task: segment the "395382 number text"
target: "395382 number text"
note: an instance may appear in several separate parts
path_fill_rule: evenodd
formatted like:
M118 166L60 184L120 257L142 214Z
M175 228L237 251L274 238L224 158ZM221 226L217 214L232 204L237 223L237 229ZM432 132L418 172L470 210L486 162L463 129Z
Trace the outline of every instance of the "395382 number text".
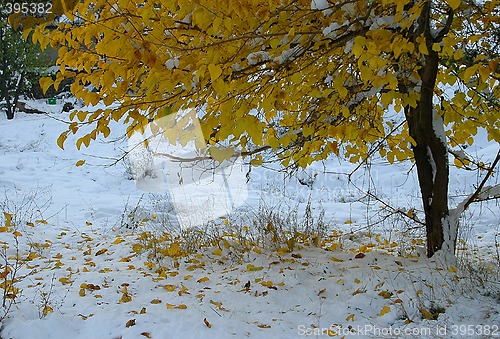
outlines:
M30 15L44 15L52 13L52 2L0 2L0 12L8 15L18 13Z

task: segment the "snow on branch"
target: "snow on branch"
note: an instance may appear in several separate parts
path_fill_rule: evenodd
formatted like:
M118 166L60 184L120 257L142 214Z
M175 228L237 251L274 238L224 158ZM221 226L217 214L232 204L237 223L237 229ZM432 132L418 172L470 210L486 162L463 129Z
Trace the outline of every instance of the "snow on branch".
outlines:
M500 160L500 150L499 150L491 166L489 167L485 176L478 187L475 192L470 195L463 201L458 205L455 211L459 214L466 210L471 203L489 200L496 199L500 199L500 184L492 186L484 186L488 180L493 174L495 168Z

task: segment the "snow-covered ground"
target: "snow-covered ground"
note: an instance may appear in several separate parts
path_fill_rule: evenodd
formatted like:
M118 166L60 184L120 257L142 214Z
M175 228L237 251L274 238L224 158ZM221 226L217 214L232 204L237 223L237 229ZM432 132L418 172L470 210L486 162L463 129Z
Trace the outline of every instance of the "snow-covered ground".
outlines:
M8 248L3 250L1 271L5 272L5 258L13 263L17 239L21 258L29 258L18 271L14 287L18 289L12 306L2 323L1 338L281 338L329 336L449 338L500 336L500 298L498 278L498 261L500 222L498 203L492 201L472 206L463 216L459 258L468 258L470 264L443 265L423 257L422 227L402 215L415 208L415 218L422 218L416 176L410 162L390 165L378 159L347 177L356 166L333 158L288 177L275 165L253 168L246 183L247 166L240 166L241 174L233 183L242 184L246 194L227 218L217 218L208 232L226 232L225 239L175 259L168 257L156 261L146 231L178 213L214 212L217 202L181 212L172 201L172 192L147 193L139 189L123 162L109 166L128 149L123 126L115 124L109 139L95 141L88 149L76 150L71 136L62 151L56 144L57 136L67 128L68 113L62 113L62 102L54 105L27 100L29 105L50 113L43 115L19 113L12 122L0 114L0 206L3 212L13 213L19 234L12 235L13 228L3 229L0 238ZM280 216L281 226L292 230L294 220L303 225L309 219L320 220L322 213L327 230L318 247L305 243L284 243L282 248L244 246L232 232L239 224L241 232L251 232L265 215ZM465 173L452 169L450 192L455 204L464 199L481 179L476 173ZM499 145L487 142L483 134L468 151L486 163L495 156ZM174 253L176 240L164 239L162 251ZM203 190L192 190L193 199L202 195ZM74 166L80 160L86 160L83 166ZM310 206L311 218L304 218ZM274 225L267 230L271 238ZM165 229L175 232L173 224Z

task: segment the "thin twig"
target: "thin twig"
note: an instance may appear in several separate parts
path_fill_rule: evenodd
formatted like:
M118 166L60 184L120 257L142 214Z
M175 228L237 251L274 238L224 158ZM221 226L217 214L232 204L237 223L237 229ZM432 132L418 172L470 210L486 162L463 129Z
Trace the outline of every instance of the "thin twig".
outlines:
M489 167L485 176L474 193L469 196L469 197L463 205L463 209L462 212L466 210L471 203L478 201L479 196L482 192L484 186L488 180L493 174L494 170L496 166L500 160L500 149L497 153L496 157L491 166Z

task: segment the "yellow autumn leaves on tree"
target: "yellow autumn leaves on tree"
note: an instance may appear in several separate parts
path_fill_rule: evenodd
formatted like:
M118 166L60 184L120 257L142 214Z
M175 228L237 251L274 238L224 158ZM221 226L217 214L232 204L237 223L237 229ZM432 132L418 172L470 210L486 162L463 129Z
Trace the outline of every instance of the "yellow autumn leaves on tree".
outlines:
M58 24L57 29L49 32L43 25L36 28L33 38L59 49L60 73L52 80L42 79L42 87L57 86L64 78L75 77L72 92L89 104L119 102L120 107L79 116L79 121L93 123L96 130L79 138L78 145L87 145L100 134L109 135L108 121L124 119L131 129L147 124L149 119L162 116L167 107L170 113L186 107L203 108L202 126L207 137L215 131L219 140L229 139L244 152L252 145L286 149L280 154L287 164L290 160L302 166L343 150L353 161L363 161L372 150L369 143L376 143L379 152L393 161L411 157L411 139L404 126L390 126L384 120L384 112L390 106L400 113L403 107L416 104L419 93L412 84L406 92L400 89L411 78L418 82L419 55L429 53L423 34L412 39L404 32L416 24L426 1L292 1L241 1L160 1L139 3L124 1L85 1L66 14L72 22ZM471 11L459 1L435 1L436 8L432 18L438 31L447 11L456 11L452 29L442 42L432 46L444 60L437 79L443 84L470 86L469 90L452 95L442 92L441 113L451 128L450 137L457 144L464 143L480 126L488 129L491 138L499 141L497 120L482 99L485 89L498 100L498 59L481 53L464 65L464 49L473 42L479 50L487 47L488 23L497 23L497 0L484 3L485 17L479 12L464 16ZM463 32L469 24L477 28L476 36L464 36ZM90 90L90 84L99 89L99 94ZM71 133L77 133L78 127L72 126Z
M197 140L197 145L207 145L208 154L219 161L237 152L253 158L252 165L262 164L259 152L272 149L285 166L303 167L334 154L344 156L354 162L362 163L376 153L392 162L412 159L416 161L428 227L439 225L438 237L428 244L430 255L443 244L442 220L448 216L447 194L433 194L448 191L447 144L458 148L471 143L478 129L485 129L490 140L500 141L498 112L500 108L499 27L499 0L490 0L475 4L457 0L242 0L234 1L166 0L135 2L120 0L84 0L65 12L67 18L52 25L24 26L43 47L49 44L58 50L60 71L54 78L41 80L42 87L57 86L65 79L73 78L72 93L89 104L95 105L101 101L114 108L99 109L94 112L73 112L70 116L73 122L57 141L62 148L68 134L77 134L82 123L95 127L76 141L77 147L87 146L100 135L107 137L110 133L109 121L121 121L128 126L129 134L150 124L158 131L157 119L181 110L196 109L205 140ZM434 176L429 175L432 162L439 172ZM191 122L186 120L179 130Z

